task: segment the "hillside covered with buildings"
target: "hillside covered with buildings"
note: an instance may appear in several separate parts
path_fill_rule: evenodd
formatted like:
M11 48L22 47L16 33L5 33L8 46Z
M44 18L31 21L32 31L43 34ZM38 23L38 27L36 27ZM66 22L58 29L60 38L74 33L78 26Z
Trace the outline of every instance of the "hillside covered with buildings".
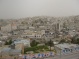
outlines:
M24 49L27 47L31 47L33 46L34 48L33 44L38 45L36 46L44 45L48 46L47 45L51 47L55 45L55 43L57 47L59 46L56 44L64 43L73 44L79 44L79 15L77 16L61 17L54 17L42 16L30 17L18 19L0 19L0 52L1 50L0 55L15 55L15 57L20 54L22 53L23 54L28 51ZM74 46L76 45L72 45ZM35 50L34 52L36 52ZM51 43L52 42L54 43Z

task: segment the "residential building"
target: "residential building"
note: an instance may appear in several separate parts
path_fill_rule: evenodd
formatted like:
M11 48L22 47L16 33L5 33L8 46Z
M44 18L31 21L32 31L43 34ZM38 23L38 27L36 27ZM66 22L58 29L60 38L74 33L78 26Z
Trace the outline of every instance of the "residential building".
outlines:
M67 53L74 52L75 51L79 51L79 45L75 44L74 44L62 43L64 44L59 44L55 45L55 48L58 54L59 54L62 53L60 54Z
M30 39L29 39L17 38L19 39L15 39L13 43L14 44L16 45L20 44L24 44L24 46L30 47Z

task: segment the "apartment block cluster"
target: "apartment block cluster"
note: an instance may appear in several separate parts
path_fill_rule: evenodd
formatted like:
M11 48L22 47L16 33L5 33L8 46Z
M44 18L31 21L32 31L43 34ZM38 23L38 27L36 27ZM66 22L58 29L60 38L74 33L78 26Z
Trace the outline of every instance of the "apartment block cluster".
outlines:
M12 38L13 43L11 44L19 47L22 45L22 46L19 50L17 48L16 46L15 50L17 51L17 49L19 54L19 51L20 51L21 54L21 50L23 49L23 46L22 44L21 45L16 44L18 43L21 43L25 44L26 46L30 46L30 42L33 40L35 40L39 42L40 43L44 43L50 40L51 39L53 41L60 41L62 39L72 40L70 38L76 35L79 35L79 16L62 17L57 17L59 18L53 17L48 17L40 16L38 17L29 17L16 20L0 20L0 46L4 46L5 42L8 41L9 38ZM11 50L11 47L6 47L8 48L4 47L6 48L2 48L5 52L7 49L7 51Z

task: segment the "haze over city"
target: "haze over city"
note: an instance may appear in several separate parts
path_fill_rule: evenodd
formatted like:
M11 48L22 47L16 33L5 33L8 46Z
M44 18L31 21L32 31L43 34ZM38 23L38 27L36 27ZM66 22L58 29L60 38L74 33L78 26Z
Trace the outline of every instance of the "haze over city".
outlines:
M79 59L79 0L0 0L0 59L53 59Z
M23 18L37 16L53 16L57 17L66 16L79 15L79 0L0 0L0 19L12 19L10 18L14 19Z

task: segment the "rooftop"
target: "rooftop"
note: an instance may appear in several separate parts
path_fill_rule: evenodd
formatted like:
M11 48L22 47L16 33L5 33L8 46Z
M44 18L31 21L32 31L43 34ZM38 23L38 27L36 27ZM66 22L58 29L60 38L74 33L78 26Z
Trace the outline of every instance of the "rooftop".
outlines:
M55 46L61 49L68 48L70 49L71 48L77 47L77 44L73 44L63 43L65 44L61 44L55 45Z

